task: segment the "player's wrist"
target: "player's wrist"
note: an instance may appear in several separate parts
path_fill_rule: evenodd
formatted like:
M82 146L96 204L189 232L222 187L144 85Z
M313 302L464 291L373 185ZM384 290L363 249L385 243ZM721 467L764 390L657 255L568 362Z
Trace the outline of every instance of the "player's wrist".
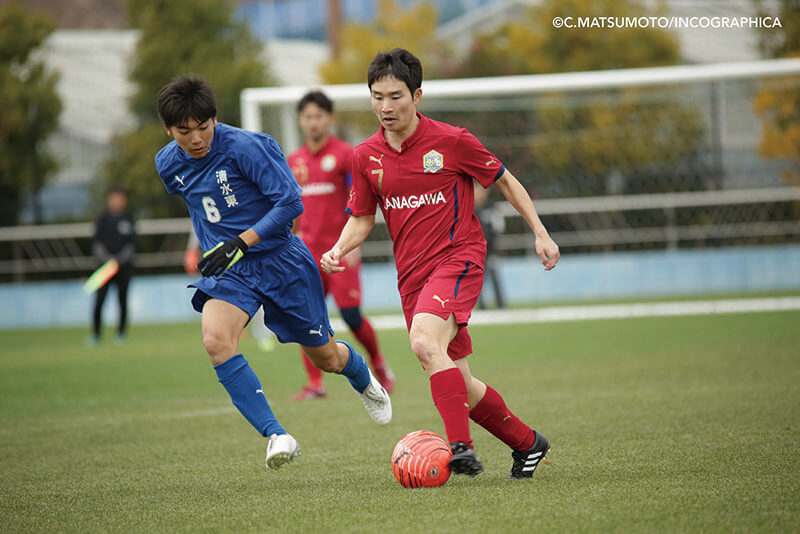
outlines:
M540 226L542 227L537 227L533 229L534 236L538 239L546 239L550 237L549 234L544 226Z
M332 247L327 253L330 259L335 260L340 259L342 256L342 250L337 244Z
M239 248L242 252L242 253L246 253L249 248L247 244L240 236L236 236L235 238L231 240L232 243Z

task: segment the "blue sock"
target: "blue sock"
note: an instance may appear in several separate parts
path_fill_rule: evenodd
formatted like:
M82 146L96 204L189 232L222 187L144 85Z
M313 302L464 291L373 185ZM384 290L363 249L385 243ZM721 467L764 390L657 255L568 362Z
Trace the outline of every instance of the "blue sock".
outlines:
M271 409L262 390L262 386L258 378L242 354L237 354L220 364L213 366L219 380L230 395L232 402L246 419L264 436L269 436L273 434L286 434L286 432L278 422Z
M349 351L349 358L346 365L340 374L346 376L350 382L352 386L357 392L362 393L370 383L370 373L364 358L354 350L350 344L340 340L336 341L345 345Z

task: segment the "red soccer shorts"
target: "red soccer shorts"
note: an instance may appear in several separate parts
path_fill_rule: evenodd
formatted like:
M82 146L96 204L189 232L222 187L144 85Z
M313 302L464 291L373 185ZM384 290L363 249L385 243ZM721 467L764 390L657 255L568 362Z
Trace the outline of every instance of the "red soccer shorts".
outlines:
M361 267L360 254L349 253L342 261L346 267L344 271L332 274L324 272L319 266L319 260L327 249L322 251L315 250L311 250L312 254L317 262L325 295L332 294L337 306L340 310L349 308L360 307L361 303L361 283L360 279Z
M423 287L406 295L401 297L403 310L408 328L410 329L413 316L419 313L430 313L446 320L453 314L459 329L448 347L448 354L452 360L464 358L472 353L471 339L467 330L468 321L481 293L484 277L484 270L482 266L456 258L447 260L435 268Z

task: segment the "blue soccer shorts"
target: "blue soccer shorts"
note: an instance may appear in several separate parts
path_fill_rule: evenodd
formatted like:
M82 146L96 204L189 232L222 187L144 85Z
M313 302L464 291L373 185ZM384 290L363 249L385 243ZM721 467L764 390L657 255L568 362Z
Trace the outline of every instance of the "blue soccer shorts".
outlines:
M290 234L289 243L271 252L246 254L243 258L219 277L205 277L188 286L198 289L192 297L192 304L195 310L201 313L205 302L210 299L219 299L239 307L252 318L261 305L264 309L264 322L282 343L294 342L311 347L324 345L334 333L330 325L325 297L318 269L314 260L305 244L296 236Z

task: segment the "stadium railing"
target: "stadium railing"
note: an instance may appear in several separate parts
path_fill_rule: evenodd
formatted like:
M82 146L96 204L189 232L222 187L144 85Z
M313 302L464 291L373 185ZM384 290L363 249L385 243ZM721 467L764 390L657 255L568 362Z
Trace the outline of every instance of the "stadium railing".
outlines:
M780 102L789 94L800 92L800 59L459 80L432 80L424 83L421 111L431 117L469 128L521 180L535 199L538 211L564 252L599 252L800 243L800 166L795 158L768 156L763 134L769 119L763 103ZM0 228L0 281L83 276L94 264L90 255L91 223L34 227ZM243 127L272 134L288 153L301 145L294 104L310 87L249 88L241 93ZM136 262L142 270L152 272L180 272L190 225L188 219L139 220L138 231L143 238ZM366 83L321 87L336 102L338 135L355 144L376 131ZM495 193L490 197L500 255L527 255L533 253L533 239L513 209ZM379 214L378 224L361 251L366 262L390 261L392 246Z
M800 170L797 158L771 156L762 133L775 110L787 96L800 92L800 58L744 62L469 79L424 81L420 110L428 116L468 128L497 155L531 192L540 213L561 247L578 252L797 243L800 239L798 199ZM242 123L246 129L270 132L289 153L301 143L294 104L310 87L248 88L241 93ZM338 134L354 144L376 131L366 83L321 87L336 102ZM495 227L501 230L496 247L503 254L533 253L533 240L512 207L493 194ZM392 252L380 227L375 238L365 244L363 256L389 259Z

